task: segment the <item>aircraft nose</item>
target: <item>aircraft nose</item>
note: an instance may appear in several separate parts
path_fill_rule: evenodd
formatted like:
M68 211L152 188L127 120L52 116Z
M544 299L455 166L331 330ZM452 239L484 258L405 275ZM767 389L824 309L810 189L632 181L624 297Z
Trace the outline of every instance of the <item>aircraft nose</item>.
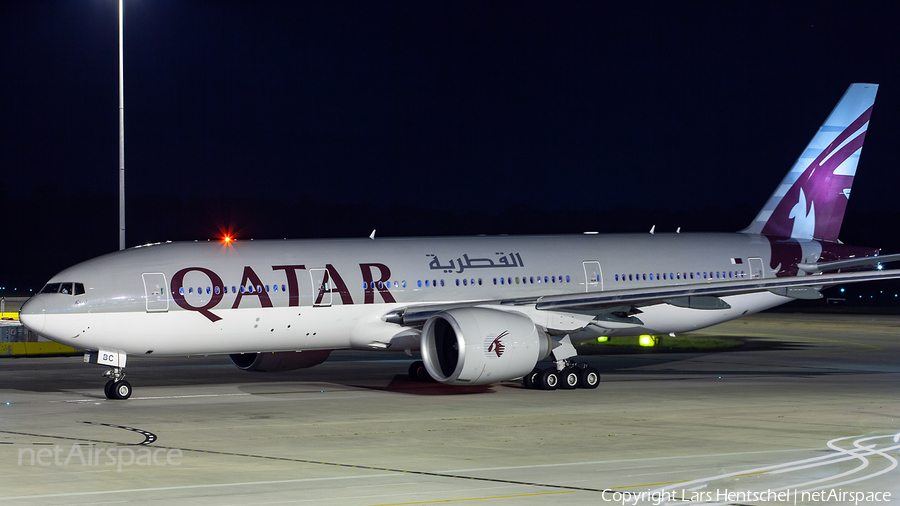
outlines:
M45 322L45 307L44 302L37 297L33 297L21 307L19 315L20 322L32 332L39 333L43 330Z

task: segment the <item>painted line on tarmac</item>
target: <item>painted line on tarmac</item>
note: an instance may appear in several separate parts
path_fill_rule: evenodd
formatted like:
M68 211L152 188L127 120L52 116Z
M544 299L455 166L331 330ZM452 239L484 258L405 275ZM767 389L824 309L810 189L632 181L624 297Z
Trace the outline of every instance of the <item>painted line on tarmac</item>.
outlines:
M185 452L270 460L309 464L319 466L324 466L386 472L380 476L390 476L399 474L423 476L515 485L573 491L602 492L614 493L614 489L603 489L532 482L453 474L443 472L421 471L323 461L221 451L149 445L146 438L143 443L129 444L133 446L142 445L153 448L160 448ZM60 436L44 435L0 430L0 433L5 433L38 437L120 445L130 445L126 443ZM146 431L129 427L89 422L81 422L124 429L142 434L147 437L155 435ZM194 488L194 486L168 488L124 490L119 492L165 490L184 488ZM18 498L35 498L65 496L69 494L50 494L52 495L24 496ZM287 480L271 482L251 482L247 484L277 483L285 483L304 480ZM116 491L77 493L73 495L88 495L94 493L115 493ZM221 484L216 486L240 485L238 484ZM1 501L13 498L0 498Z
M591 465L604 464L609 464L631 462L654 461L680 459L690 459L714 457L721 457L758 454L811 451L822 450L818 448L808 448L754 451L746 452L736 452L712 454L691 455L662 457L649 457L645 458L592 461L549 464L542 464L519 466L511 466L480 468L459 469L439 471L443 473L453 473L483 471L541 468Z
M432 504L458 502L500 499L530 497L573 493L576 491L557 491L551 492L525 494L483 497L463 498L453 499L433 500L397 503L385 503L372 506L407 506L421 504Z

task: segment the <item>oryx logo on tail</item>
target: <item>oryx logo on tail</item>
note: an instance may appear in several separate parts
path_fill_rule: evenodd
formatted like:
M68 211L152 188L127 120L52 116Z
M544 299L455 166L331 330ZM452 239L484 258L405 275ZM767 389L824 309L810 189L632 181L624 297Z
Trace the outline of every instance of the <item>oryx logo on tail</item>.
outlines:
M755 219L744 232L781 238L814 239L837 242L838 236L865 138L877 90L877 84L853 84L849 88Z

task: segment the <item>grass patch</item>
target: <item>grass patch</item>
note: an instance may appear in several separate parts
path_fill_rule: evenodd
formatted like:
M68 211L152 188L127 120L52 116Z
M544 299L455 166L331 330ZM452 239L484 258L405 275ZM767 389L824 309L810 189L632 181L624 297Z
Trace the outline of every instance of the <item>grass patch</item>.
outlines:
M738 347L744 345L743 341L736 339L706 336L677 336L673 337L666 335L661 336L653 336L656 341L655 346L640 346L638 336L625 336L609 337L604 343L593 340L582 342L575 345L597 349L605 347L612 348L631 348L647 350L717 350Z

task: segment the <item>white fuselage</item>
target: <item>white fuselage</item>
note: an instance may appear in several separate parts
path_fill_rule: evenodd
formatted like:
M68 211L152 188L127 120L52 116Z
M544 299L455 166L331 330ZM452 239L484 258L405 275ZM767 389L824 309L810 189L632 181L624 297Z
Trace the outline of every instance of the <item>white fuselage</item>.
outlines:
M218 243L168 243L135 248L93 259L60 272L49 283L82 283L85 294L40 293L23 306L22 321L31 329L55 341L84 349L112 349L134 354L175 355L335 349L418 349L418 329L384 321L386 314L411 306L467 303L525 314L550 335L571 334L575 340L603 335L683 332L702 328L788 302L790 298L767 292L722 297L729 309L692 309L663 303L641 307L639 326L610 321L592 321L597 312L537 310L528 300L549 295L681 285L706 284L772 276L770 242L764 235L738 234L675 234L605 235L269 241L241 241L226 245ZM803 245L803 261L816 261L817 250L815 241Z

